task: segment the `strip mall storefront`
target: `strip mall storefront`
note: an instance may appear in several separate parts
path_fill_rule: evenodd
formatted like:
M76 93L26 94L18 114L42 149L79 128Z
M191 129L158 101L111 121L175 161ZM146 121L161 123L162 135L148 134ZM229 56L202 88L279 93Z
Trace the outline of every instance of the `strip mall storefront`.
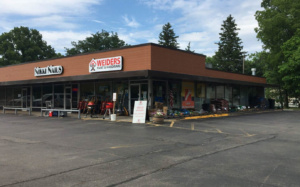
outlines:
M229 107L233 107L241 105L253 107L255 98L264 97L264 88L267 82L264 78L239 74L230 73L208 69L205 66L205 56L180 50L169 49L155 44L150 43L113 50L104 51L35 62L31 62L15 65L0 68L0 107L5 106L30 108L34 111L38 111L42 108L47 107L47 103L51 103L52 108L74 109L78 107L79 102L93 99L100 103L103 101L111 101L113 93L117 93L116 109L119 111L127 111L132 114L134 101L139 100L144 100L148 101L148 108L154 108L157 103L172 109L183 109L181 108L200 110L204 104L209 103L213 100L219 99L228 101Z

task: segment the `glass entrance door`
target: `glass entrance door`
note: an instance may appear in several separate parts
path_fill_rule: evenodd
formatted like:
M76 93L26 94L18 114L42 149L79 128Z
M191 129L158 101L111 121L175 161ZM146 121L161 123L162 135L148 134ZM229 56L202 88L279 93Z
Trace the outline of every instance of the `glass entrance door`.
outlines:
M142 100L147 101L148 93L148 84L140 83L136 84L131 84L130 87L130 114L133 114L135 100L136 101Z

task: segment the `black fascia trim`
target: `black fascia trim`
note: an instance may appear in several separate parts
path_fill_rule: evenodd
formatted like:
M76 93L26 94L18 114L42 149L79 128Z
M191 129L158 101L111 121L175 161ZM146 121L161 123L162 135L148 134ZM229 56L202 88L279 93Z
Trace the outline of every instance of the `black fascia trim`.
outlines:
M175 73L167 72L155 71L151 70L153 71L149 71L149 77L152 78L165 78L181 80L193 81L206 82L214 83L231 84L242 85L255 86L272 87L276 87L276 85L264 84L260 83L256 83L244 81L240 81L227 79L214 78L201 76L191 75Z
M17 85L37 84L44 83L55 83L60 82L79 81L97 80L104 79L113 79L128 78L132 77L133 78L139 77L143 78L148 77L148 70L143 70L139 71L118 72L100 73L93 73L88 75L72 76L66 77L46 78L35 79L18 81L0 82L0 86Z

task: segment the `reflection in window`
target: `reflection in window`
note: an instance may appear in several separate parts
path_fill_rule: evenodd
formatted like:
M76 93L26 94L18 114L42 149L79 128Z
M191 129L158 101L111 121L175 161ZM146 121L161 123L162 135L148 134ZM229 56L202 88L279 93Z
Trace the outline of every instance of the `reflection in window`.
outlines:
M63 108L64 106L64 85L54 85L54 108Z
M111 82L96 82L95 86L96 96L102 101L108 100L108 101L112 100L111 86Z
M20 88L14 88L13 106L16 107L21 107L22 105L22 98L23 100L22 95L22 89ZM24 97L26 97L25 95Z
M127 81L125 82L117 82L113 84L113 93L117 93L117 95L116 108L117 112L122 112L124 110L124 106L128 112L128 83Z
M219 85L217 86L216 87L216 98L219 99L224 99L224 86L223 85Z
M6 105L9 106L13 106L13 88L12 87L8 87L6 90Z
M181 83L179 82L169 82L169 107L170 109L175 108L179 109L181 105L180 100L181 96L180 98L181 90Z
M42 86L38 85L34 86L32 88L32 107L41 107L42 105Z
M43 107L46 107L46 101L53 103L51 102L53 102L52 99L52 85L50 84L45 84L44 86L43 84L42 91L43 95L42 96L42 103Z
M233 87L233 106L239 106L240 104L240 88L238 87Z
M240 104L243 106L248 106L249 105L248 92L248 88L246 87L241 87L240 94L240 99L241 97L240 102Z
M195 109L199 111L200 110L202 109L202 105L204 104L205 98L205 89L206 85L203 83L197 83L196 90L195 105Z
M166 82L164 81L153 81L153 90L154 102L158 102L163 103L164 106L167 106L166 93Z
M81 83L80 86L80 100L84 100L88 101L95 95L94 92L94 82L88 82L86 83Z
M216 86L214 85L209 84L207 87L206 91L207 95L207 99L215 99L216 93Z
M0 107L5 106L5 87L0 87Z
M230 86L225 86L225 100L229 101L229 106L232 106L232 87Z

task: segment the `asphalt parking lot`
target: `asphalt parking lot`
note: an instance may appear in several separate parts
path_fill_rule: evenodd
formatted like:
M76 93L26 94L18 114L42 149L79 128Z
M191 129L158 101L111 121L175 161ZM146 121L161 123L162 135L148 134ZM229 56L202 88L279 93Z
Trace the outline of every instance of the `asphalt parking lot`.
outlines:
M51 118L21 115L17 116L10 114L0 114L0 187L42 187L64 186L68 187L95 186L229 186L258 186L262 187L287 186L300 186L300 112L293 111L272 112L219 118L176 121L172 124L166 123L162 125L140 124L91 120L81 120L70 118Z

